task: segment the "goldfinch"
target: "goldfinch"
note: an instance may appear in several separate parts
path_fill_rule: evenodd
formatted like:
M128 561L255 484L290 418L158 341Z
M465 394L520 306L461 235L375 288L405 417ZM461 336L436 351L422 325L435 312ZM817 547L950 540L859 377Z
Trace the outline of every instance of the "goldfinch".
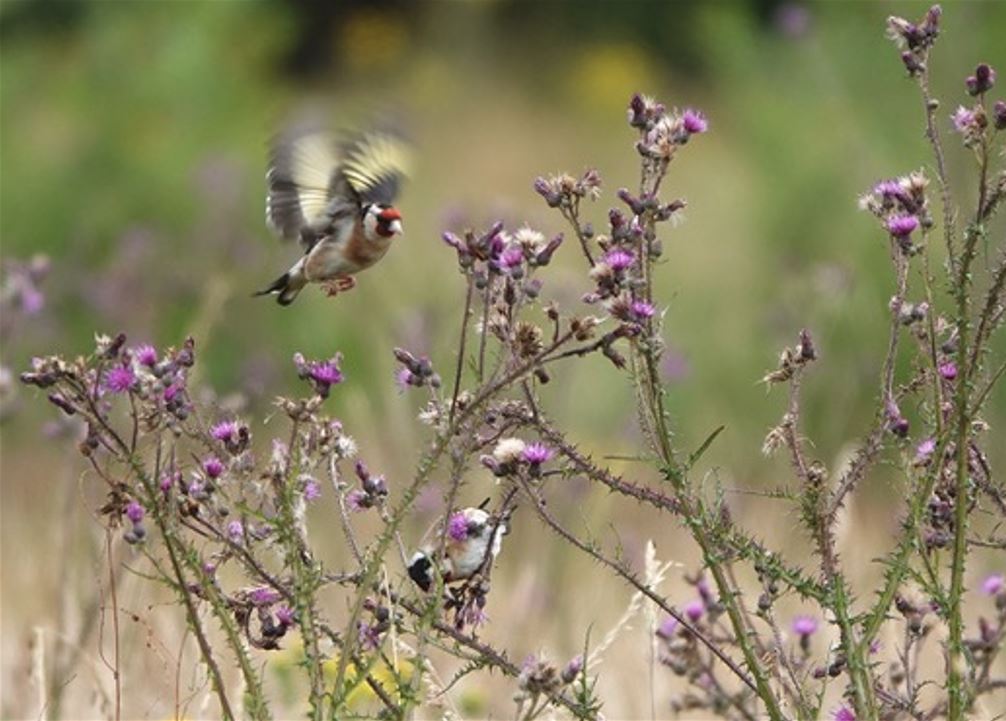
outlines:
M410 150L403 136L392 130L376 128L340 142L332 133L307 125L292 128L276 137L272 143L267 174L266 222L282 240L298 240L305 252L289 270L256 295L276 295L280 305L289 305L308 283L318 283L332 296L355 286L354 275L379 261L388 251L394 238L402 233L402 216L392 203L407 172Z
M500 551L503 537L507 532L506 518L495 517L482 508L470 507L452 514L447 521L446 538L443 563L441 570L444 582L448 584L468 579L491 564ZM416 552L410 560L407 571L411 579L424 591L429 592L434 582L433 561L440 538L438 531L435 541Z

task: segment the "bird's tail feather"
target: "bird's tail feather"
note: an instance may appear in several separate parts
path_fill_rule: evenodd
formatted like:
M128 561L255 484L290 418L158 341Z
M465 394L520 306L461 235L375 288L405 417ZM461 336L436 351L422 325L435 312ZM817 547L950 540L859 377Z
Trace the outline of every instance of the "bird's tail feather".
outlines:
M276 294L278 304L285 306L291 304L306 284L306 280L303 275L297 272L296 266L294 269L283 274L267 287L253 294L253 296L258 296Z

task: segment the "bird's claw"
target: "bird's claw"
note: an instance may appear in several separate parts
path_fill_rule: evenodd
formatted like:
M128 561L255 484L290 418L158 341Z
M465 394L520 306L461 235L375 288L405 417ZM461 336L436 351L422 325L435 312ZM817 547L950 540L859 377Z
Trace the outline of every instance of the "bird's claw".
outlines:
M355 287L356 283L355 279L351 276L335 278L334 280L323 283L322 286L328 297L334 297L340 292L345 292Z

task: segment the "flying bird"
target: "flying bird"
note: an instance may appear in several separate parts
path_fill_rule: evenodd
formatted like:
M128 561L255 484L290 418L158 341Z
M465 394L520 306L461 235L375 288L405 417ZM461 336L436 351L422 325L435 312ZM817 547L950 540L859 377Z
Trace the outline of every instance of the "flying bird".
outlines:
M403 229L401 213L393 204L408 168L410 148L402 134L390 128L375 127L342 140L315 125L294 126L276 137L271 146L267 175L266 222L281 239L299 241L304 253L289 270L255 295L276 295L280 305L289 305L308 283L319 283L330 297L355 286L355 275L380 260Z

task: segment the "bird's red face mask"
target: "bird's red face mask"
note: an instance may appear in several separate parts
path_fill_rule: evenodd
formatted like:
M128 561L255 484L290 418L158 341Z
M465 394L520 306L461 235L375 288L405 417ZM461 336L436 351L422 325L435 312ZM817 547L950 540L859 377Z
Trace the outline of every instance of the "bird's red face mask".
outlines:
M376 216L377 221L375 230L380 236L388 238L403 232L400 212L396 208L388 207L379 211Z

